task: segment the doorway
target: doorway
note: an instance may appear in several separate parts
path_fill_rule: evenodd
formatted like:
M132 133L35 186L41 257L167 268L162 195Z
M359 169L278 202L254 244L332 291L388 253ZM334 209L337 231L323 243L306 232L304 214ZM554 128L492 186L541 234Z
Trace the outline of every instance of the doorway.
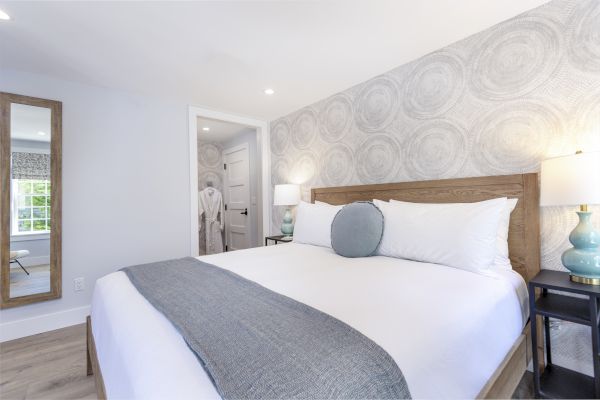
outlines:
M263 242L263 232L268 232L270 215L269 188L262 183L271 183L265 168L264 148L269 145L266 139L267 123L229 116L228 120L219 118L200 112L205 110L190 108L190 137L191 209L192 231L191 252L193 256L218 253L222 251L232 251L261 246ZM195 133L192 138L192 128Z

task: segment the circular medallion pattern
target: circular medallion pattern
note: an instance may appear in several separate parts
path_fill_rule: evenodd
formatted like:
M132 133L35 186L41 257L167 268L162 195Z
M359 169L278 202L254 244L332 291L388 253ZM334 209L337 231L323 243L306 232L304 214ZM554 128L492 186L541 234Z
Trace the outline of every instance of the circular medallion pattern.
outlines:
M211 143L203 143L199 145L198 158L200 165L205 167L212 168L216 168L220 166L221 162L221 149L215 145Z
M576 109L574 111L575 116L571 130L576 136L575 141L578 149L586 151L600 151L600 87L578 102Z
M199 174L199 189L201 190L207 187L207 182L209 181L213 182L213 186L217 189L222 191L222 180L219 174L213 171L204 171Z
M283 184L288 182L287 175L289 172L289 163L286 158L282 158L274 161L272 165L272 177L271 175L272 184Z
M453 54L445 51L440 51L424 57L416 63L408 78L403 99L403 108L406 115L419 119L433 118L445 113L456 104L464 92L465 82L465 69L462 60Z
M316 137L318 126L317 117L315 111L310 108L305 108L297 116L292 125L292 142L297 149L307 149Z
M475 52L476 56L473 62L473 71L471 75L471 87L475 95L484 99L501 100L521 97L537 88L550 79L560 60L561 42L561 36L555 27L545 20L529 18L519 18L504 24L494 30Z
M541 217L541 224L540 228L541 244L541 253L542 257L546 263L551 265L556 264L561 265L561 255L570 245L568 241L569 232L577 225L577 215L571 207L540 207Z
M272 209L272 216L273 232L277 232L274 234L280 234L281 230L281 226L283 221L283 218L285 213L286 207L278 206L274 206Z
M366 183L376 183L387 182L394 178L396 174L400 160L400 154L399 147L393 137L383 134L377 134L367 138L361 145L357 153L356 161L357 175L361 182Z
M275 121L271 128L270 135L270 143L271 151L276 155L283 155L285 152L288 146L290 138L290 127L288 122L284 118L279 120Z
M344 94L337 94L326 101L323 106L319 114L320 126L320 135L323 140L331 143L340 141L347 133L352 121L352 116L353 112L351 100Z
M407 158L404 164L410 177L416 180L421 179L435 179L455 177L465 163L468 153L468 139L465 129L456 123L446 120L434 120L420 126L409 135L406 152Z
M373 133L383 130L390 125L395 117L398 103L398 88L395 82L391 79L385 76L381 76L368 81L360 92L355 101L355 121L358 127L363 131Z
M331 186L339 186L348 182L352 175L354 169L353 162L354 158L352 150L347 145L340 143L333 145L323 154L320 174L322 182L326 185Z
M491 175L506 173L530 172L538 169L540 161L545 158L550 145L560 139L563 129L563 125L559 113L545 103L527 100L507 103L494 109L482 118L473 130L477 136L472 154L477 167L481 172Z
M569 31L568 37L569 43L568 50L568 58L572 65L581 70L591 72L600 72L600 2L596 1L581 1L573 12L568 23Z
M311 152L307 151L300 153L293 163L290 174L290 182L302 185L312 185L314 182L317 175L318 165L317 157Z

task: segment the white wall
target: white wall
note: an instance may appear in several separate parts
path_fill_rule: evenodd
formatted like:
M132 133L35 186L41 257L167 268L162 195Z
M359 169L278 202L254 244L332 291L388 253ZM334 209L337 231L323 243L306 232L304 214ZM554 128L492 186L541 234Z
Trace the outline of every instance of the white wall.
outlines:
M0 91L63 101L63 294L62 299L0 311L0 341L80 322L88 312L95 280L124 266L189 255L189 164L186 104L154 99L17 71L0 70ZM73 292L73 280L77 277L84 277L86 282L85 291Z
M250 239L251 247L257 247L261 245L262 240L259 236L259 210L262 205L258 204L259 196L259 185L260 161L258 157L257 140L257 136L256 129L252 128L248 128L231 139L221 144L224 150L229 148L244 144L248 144L249 162L250 202L249 214L250 220Z

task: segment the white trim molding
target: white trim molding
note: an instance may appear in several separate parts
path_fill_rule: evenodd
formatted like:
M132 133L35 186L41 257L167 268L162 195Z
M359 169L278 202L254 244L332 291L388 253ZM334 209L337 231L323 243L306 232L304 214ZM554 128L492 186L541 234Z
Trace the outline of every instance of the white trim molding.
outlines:
M188 118L190 170L190 254L195 257L199 255L198 199L198 156L197 152L198 118L207 118L244 125L256 129L258 157L261 161L261 172L259 176L259 183L258 202L262 207L258 208L259 218L262 222L259 236L263 237L270 232L271 210L271 181L270 158L270 146L269 123L266 121L201 107L188 106Z
M34 317L3 323L0 324L0 342L3 342L37 334L79 324L84 323L86 318L90 313L90 306L84 306L59 312L41 315Z

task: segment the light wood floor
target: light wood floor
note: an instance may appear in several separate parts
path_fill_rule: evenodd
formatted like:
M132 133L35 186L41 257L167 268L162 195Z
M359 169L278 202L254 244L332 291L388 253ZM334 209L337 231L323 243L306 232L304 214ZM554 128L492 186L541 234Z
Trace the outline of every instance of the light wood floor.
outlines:
M30 274L28 276L17 264L11 264L10 275L10 298L19 297L39 293L45 293L50 291L50 265L43 265L26 267Z
M0 343L0 398L4 400L13 399L96 399L94 376L86 376L86 337L85 324L82 324L11 341Z
M86 376L86 339L85 324L62 329L8 342L0 343L0 398L4 400L13 399L43 399L47 400L60 399L96 399L95 385L93 376ZM513 395L513 399L533 399L532 380L532 374L527 371L519 386Z

